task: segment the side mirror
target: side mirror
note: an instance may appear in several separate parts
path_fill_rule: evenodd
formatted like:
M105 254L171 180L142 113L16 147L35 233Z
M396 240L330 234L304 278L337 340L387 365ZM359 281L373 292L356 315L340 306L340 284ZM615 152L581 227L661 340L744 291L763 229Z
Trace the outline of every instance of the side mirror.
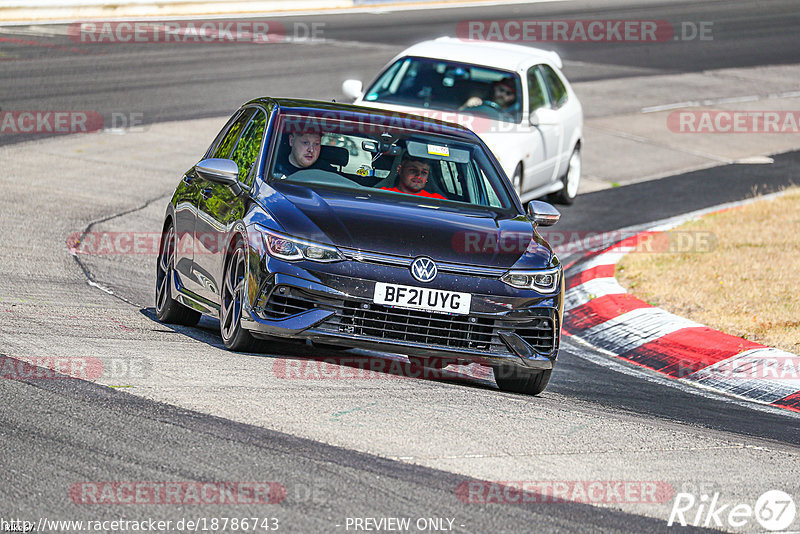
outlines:
M363 85L361 81L353 79L348 79L342 83L342 91L345 96L354 100L360 99L363 95Z
M558 124L558 115L556 111L548 108L539 108L530 114L529 119L530 125L535 127L542 126L554 125Z
M560 220L560 212L552 205L548 203L540 201L531 201L528 203L527 210L528 217L535 225L542 226L553 226Z
M228 159L214 158L201 160L194 168L198 175L203 178L210 181L231 187L232 191L237 195L241 193L241 189L238 179L239 172L238 165L233 161Z

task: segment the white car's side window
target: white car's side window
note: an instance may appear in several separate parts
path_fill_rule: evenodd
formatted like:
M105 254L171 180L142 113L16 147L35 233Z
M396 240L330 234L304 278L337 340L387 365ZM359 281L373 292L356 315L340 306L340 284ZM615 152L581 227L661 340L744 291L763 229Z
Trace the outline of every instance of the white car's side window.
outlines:
M549 66L544 64L539 66L552 99L554 109L557 109L563 106L566 102L568 97L565 85L561 80L557 73Z
M529 113L532 113L538 109L544 107L550 107L550 102L549 95L545 87L545 82L543 78L542 73L538 65L528 69L527 76L528 85L529 107Z

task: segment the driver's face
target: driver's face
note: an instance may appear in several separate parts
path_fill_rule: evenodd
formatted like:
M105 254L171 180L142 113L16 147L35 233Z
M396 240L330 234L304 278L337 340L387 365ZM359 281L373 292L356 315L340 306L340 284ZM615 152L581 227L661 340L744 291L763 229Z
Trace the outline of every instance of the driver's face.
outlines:
M514 90L502 84L496 84L494 87L494 101L503 107L510 105L515 101L516 96Z
M400 165L398 175L399 176L397 188L402 192L416 194L424 188L427 182L430 170L430 164L414 161L407 161Z
M313 133L299 135L291 135L290 139L292 163L301 168L305 168L314 164L317 160L319 156L321 147L321 134Z

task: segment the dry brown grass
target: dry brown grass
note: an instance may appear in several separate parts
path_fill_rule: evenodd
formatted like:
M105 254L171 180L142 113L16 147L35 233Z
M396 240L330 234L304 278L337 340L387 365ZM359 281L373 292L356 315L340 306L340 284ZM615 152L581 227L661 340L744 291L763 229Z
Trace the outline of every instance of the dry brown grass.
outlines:
M630 253L618 264L617 277L622 286L649 303L727 333L800 355L800 188L794 187L778 198L765 200L689 222L674 230L670 242L691 241L702 244L710 235L714 244L710 252L696 251L665 253Z

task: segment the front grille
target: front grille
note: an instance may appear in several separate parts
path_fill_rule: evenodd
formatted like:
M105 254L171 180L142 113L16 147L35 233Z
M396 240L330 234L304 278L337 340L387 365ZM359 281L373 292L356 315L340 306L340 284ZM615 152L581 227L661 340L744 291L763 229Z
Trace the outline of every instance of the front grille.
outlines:
M411 342L437 346L495 352L507 352L505 346L493 332L494 320L468 316L439 314L422 311L399 309L381 305L344 301L343 314L328 322L337 327L339 332L376 338Z
M498 330L513 331L540 353L549 354L555 349L556 331L552 317L544 316L530 319L523 322L472 316L443 314L389 307L366 301L346 300L320 296L288 286L279 286L267 297L260 298L257 307L259 314L266 318L280 319L301 313L318 307L335 311L329 319L315 328L320 331L374 339L417 343L427 345L433 348L442 347L498 354L508 354L509 350L499 337Z

